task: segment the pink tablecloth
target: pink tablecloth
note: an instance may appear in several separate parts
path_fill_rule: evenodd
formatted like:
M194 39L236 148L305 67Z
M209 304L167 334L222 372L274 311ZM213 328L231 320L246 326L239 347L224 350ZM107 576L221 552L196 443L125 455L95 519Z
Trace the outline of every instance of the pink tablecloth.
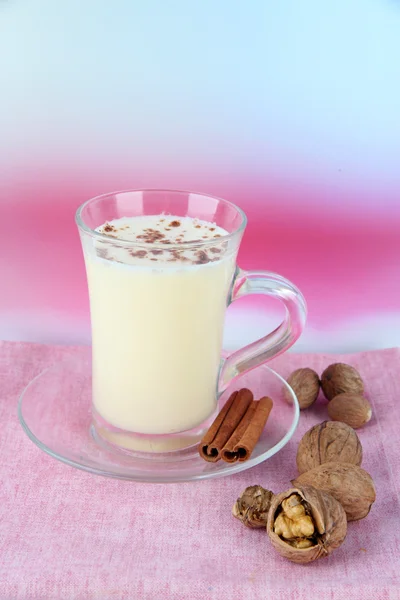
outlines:
M285 376L296 366L311 366L320 372L324 366L339 359L357 366L364 377L374 412L373 420L360 433L365 455L363 466L375 477L378 498L368 518L350 525L345 544L330 557L305 567L289 563L274 553L263 530L249 531L231 516L231 505L245 486L258 483L275 491L287 489L289 477L296 475L294 459L297 443L306 429L327 417L323 400L315 409L302 414L299 428L291 442L279 453L267 462L236 476L203 482L167 485L138 484L96 477L61 464L40 451L23 433L16 416L17 399L24 386L45 367L83 349L0 342L0 600L45 600L145 599L164 600L246 600L285 599L300 600L313 598L353 600L400 598L400 526L398 496L400 480L400 350L389 350L345 356L287 354L272 363L276 370Z

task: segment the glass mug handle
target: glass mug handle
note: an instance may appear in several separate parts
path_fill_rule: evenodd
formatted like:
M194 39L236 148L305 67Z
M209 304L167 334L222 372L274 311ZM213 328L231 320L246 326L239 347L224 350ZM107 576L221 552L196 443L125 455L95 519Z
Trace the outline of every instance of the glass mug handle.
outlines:
M299 337L304 328L307 311L306 303L302 294L290 281L279 275L263 271L242 271L238 267L228 300L228 305L232 304L236 299L249 295L258 294L277 298L283 302L286 310L285 318L276 329L264 337L234 352L227 357L222 366L219 377L218 390L220 394L239 376L263 364L282 353L291 347Z

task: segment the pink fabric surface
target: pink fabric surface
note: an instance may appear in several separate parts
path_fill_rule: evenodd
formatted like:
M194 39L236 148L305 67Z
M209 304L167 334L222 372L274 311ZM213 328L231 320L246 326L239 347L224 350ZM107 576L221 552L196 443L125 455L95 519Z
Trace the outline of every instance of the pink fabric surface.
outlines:
M249 531L231 516L232 504L245 486L258 483L277 492L290 487L289 480L296 475L295 454L298 440L310 426L327 418L325 403L321 398L315 407L301 414L300 425L290 443L270 460L241 474L216 480L170 485L132 483L102 478L79 471L58 462L40 451L24 434L17 420L17 399L26 384L44 368L63 358L81 353L83 348L55 347L31 344L2 342L0 346L0 552L0 600L78 600L119 599L262 600L266 598L300 600L314 598L345 600L383 599L388 600L400 598L399 486L400 482L400 426L399 393L400 349L369 352L349 356L285 354L271 364L284 377L299 366L311 366L319 372L330 363L342 360L358 368L366 383L366 392L373 406L373 420L359 433L364 449L364 468L370 472L376 482L377 500L366 520L349 524L347 540L332 556L307 566L290 564L274 552L263 530Z

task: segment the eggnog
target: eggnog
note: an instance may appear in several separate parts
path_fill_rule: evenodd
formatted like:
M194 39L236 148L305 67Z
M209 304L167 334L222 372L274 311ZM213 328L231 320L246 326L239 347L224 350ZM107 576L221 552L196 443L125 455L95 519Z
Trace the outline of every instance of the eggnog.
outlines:
M96 412L109 424L126 431L144 434L168 434L192 429L209 417L216 408L216 387L220 362L225 310L230 287L234 274L236 257L224 239L228 232L211 223L190 218L167 215L125 217L105 223L96 230L106 235L105 241L91 239L92 250L85 252L91 311L93 355L93 401ZM201 250L187 242L205 242ZM135 246L123 245L118 240L136 242Z

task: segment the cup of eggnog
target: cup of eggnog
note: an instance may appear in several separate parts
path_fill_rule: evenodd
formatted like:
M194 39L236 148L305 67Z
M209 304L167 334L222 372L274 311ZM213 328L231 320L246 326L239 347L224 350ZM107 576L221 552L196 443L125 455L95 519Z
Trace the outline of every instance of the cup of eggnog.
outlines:
M93 427L99 439L130 451L160 452L173 451L193 445L199 440L215 415L220 394L237 378L285 351L296 341L303 329L306 315L305 301L299 290L284 277L265 271L243 271L237 266L236 259L246 225L246 217L243 211L231 202L200 193L158 190L131 190L106 194L89 200L77 210L76 217L84 254L90 303L92 342L92 399ZM279 327L251 344L222 359L223 332L226 309L235 299L252 294L262 294L280 299L285 306L285 318Z

